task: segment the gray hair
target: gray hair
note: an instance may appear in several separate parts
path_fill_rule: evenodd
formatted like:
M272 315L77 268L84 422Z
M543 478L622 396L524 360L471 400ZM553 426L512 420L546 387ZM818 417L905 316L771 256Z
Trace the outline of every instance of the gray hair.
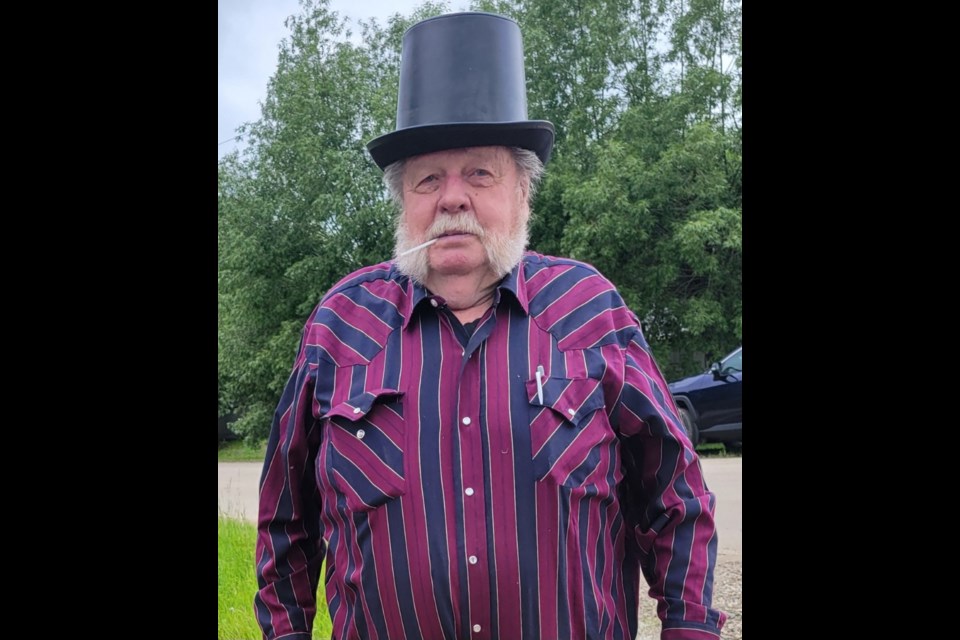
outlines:
M545 171L545 167L535 152L517 147L509 147L511 152L521 181L526 180L528 185L527 194L527 203L531 210L536 192ZM391 198L398 209L402 211L403 201L403 175L407 159L401 159L391 164L384 169L383 179Z

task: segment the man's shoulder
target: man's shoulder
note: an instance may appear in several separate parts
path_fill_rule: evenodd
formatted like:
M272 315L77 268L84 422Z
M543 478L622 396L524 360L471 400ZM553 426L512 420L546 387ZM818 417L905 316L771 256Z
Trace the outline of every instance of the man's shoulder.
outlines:
M328 290L318 306L318 310L348 311L354 308L361 309L377 314L385 320L395 315L407 293L407 278L397 271L392 260L361 268L345 276Z
M598 288L616 293L616 286L593 265L574 259L527 252L524 257L524 277L527 284L527 294L531 300L541 296L556 298L562 295L575 299L583 295L594 296Z
M401 326L403 299L406 294L405 280L393 267L391 261L358 269L343 278L328 290L308 322L306 345L319 357L340 366L366 363L385 346L389 334Z
M402 287L400 282L401 276L396 270L392 261L387 261L363 267L343 277L328 290L321 301L321 305L332 297L338 295L357 295L360 289L367 290L394 290Z
M639 324L635 315L626 305L615 285L594 266L577 260L528 252L524 259L524 274L531 316L537 324L554 335L561 350L590 348L612 343L625 345Z
M524 255L524 264L525 272L528 276L541 271L572 271L580 273L584 275L595 275L603 277L597 269L592 265L588 263L565 257L561 257L543 254L532 251L527 251Z

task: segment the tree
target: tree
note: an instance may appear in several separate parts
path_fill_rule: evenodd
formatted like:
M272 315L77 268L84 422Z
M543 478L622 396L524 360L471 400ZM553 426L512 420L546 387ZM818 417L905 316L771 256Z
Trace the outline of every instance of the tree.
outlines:
M362 25L364 45L351 44L345 21L328 9L328 0L303 1L301 13L288 19L289 36L281 43L277 69L270 81L261 119L241 128L252 144L242 159L235 154L222 161L218 169L218 336L221 403L241 415L234 428L252 439L264 437L289 371L304 321L323 293L347 272L391 256L393 207L385 197L380 172L366 156L364 142L393 128L400 37L410 21L394 16L384 30L374 21Z
M546 117L560 122L556 154L536 204L531 244L540 251L567 255L592 263L612 279L644 322L646 335L660 355L672 355L666 367L668 375L681 375L693 365L692 352L725 351L742 338L740 314L740 165L739 104L728 98L739 73L729 73L721 62L739 67L739 30L739 3L716 1L633 1L598 3L583 1L561 7L553 1L518 2L525 33L532 33L532 92L540 92L535 102ZM595 84L580 85L583 69L603 80L603 91L593 91ZM712 255L719 250L716 263L697 259L698 253ZM583 113L604 113L601 119L582 118ZM715 234L737 235L717 244ZM715 263L730 271L707 270Z

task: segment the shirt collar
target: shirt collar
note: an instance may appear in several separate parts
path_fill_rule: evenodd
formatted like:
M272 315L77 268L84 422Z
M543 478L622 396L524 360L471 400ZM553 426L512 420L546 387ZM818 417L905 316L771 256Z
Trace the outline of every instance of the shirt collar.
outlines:
M525 314L529 314L529 304L526 287L526 281L523 268L524 263L522 259L501 282L497 287L494 304L498 305L502 299L504 292L509 292L521 307ZM406 294L403 300L401 311L403 318L402 329L406 329L419 307L424 304L429 305L434 296L421 283L415 283L411 278L406 278Z
M504 291L509 291L514 297L523 310L525 314L529 315L529 303L527 294L526 281L524 271L524 261L522 258L521 261L503 280L498 287L499 292L501 296Z
M403 317L402 329L406 329L419 305L432 297L425 287L419 283L414 282L411 278L406 277L406 293L403 299L403 307L401 310Z

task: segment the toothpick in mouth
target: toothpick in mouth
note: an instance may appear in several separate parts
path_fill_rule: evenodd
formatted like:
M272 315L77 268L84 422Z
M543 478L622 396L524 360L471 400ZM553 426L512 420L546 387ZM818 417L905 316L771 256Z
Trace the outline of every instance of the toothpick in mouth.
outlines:
M402 257L415 251L425 248L439 240L439 238L435 238L401 252L397 257Z

